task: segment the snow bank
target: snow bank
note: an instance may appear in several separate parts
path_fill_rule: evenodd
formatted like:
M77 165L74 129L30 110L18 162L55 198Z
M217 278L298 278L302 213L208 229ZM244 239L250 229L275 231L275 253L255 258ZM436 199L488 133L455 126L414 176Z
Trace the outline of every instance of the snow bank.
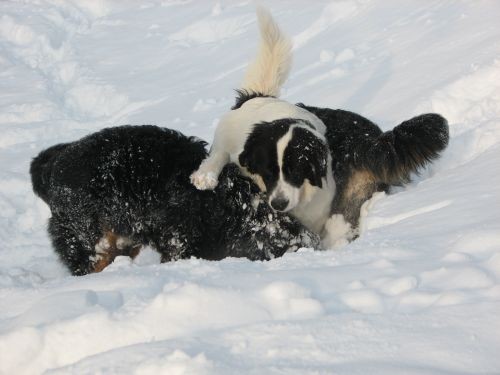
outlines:
M230 107L245 66L258 44L254 10L250 3L162 0L145 2L40 0L0 2L0 278L0 374L235 374L464 374L499 373L500 321L500 174L500 117L499 6L496 2L340 1L269 2L270 9L295 43L295 64L283 94L288 100L357 111L389 128L420 112L438 111L448 118L452 137L447 153L408 186L375 197L364 206L361 238L341 249L321 252L305 250L263 263L231 258L217 263L193 259L160 265L154 251L148 248L134 261L121 257L101 273L77 278L69 276L52 252L45 228L50 211L32 192L28 173L30 159L46 146L80 137L108 125L155 123L210 140L218 117Z

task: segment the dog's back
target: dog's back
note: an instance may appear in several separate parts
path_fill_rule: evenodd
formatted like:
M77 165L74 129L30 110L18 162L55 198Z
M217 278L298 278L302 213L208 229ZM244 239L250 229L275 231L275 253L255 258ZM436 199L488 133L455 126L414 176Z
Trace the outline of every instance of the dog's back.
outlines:
M286 215L273 214L265 202L259 200L258 189L251 181L241 176L237 167L233 165L227 166L222 173L220 186L213 192L198 191L189 182L189 175L206 155L205 142L193 137L187 137L177 131L151 126L125 126L105 129L69 144L51 147L35 158L31 167L34 192L47 202L52 212L48 228L54 249L73 274L79 275L102 270L118 255L136 256L142 245L150 245L160 253L163 261L195 256L213 260L231 256L240 256L261 260L283 255L286 251L318 245L318 238Z
M449 136L447 120L438 114L430 113L417 116L398 125L391 130L384 132L374 123L360 115L349 111L299 105L318 116L326 125L326 137L328 141L334 164L334 175L336 179L341 179L353 169L366 170L372 173L378 182L390 185L398 185L409 182L411 174L418 173L420 169L438 157L448 144Z
M354 239L358 234L358 225L361 207L376 191L387 191L390 186L408 183L412 174L416 174L424 167L439 156L446 147L449 139L448 125L446 119L437 114L424 114L413 118L398 125L391 130L384 132L373 122L353 112L307 106L300 104L298 105L313 113L323 121L327 129L325 136L328 142L332 158L332 167L337 191L332 204L332 215L327 227L338 228L330 231L336 234L325 240L326 245L336 247L338 238Z

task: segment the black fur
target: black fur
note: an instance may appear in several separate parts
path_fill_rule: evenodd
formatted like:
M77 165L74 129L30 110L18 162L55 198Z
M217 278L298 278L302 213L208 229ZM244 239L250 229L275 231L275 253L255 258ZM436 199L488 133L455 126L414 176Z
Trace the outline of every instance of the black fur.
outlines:
M246 102L252 99L259 97L274 97L272 96L261 93L250 91L248 91L244 89L236 89L237 96L236 97L235 103L231 109L234 110L238 109Z
M100 271L99 257L105 256L104 266L110 263L116 255L133 255L139 245L150 245L160 253L163 262L192 256L215 260L230 256L261 260L277 257L300 247L318 247L318 238L289 216L272 211L261 197L256 186L248 179L241 176L237 167L229 164L220 175L218 187L213 191L199 191L189 183L189 176L206 156L205 142L172 130L151 126L124 126L105 129L72 143L54 146L42 152L33 160L30 171L34 190L50 207L52 214L49 223L49 233L54 247L60 258L75 276ZM131 241L120 248L114 242L105 255L96 254L96 245L104 235L113 240L120 236Z
M300 119L288 118L284 118L273 121L256 124L246 140L243 151L239 156L239 162L241 166L247 168L250 173L261 176L265 184L267 193L272 192L278 182L280 170L278 164L277 143L288 131L292 125L298 124L310 126L308 122ZM293 186L300 187L306 178L314 185L321 187L322 183L321 179L326 176L326 165L327 147L315 136L308 130L301 128L295 128L284 154L284 163L283 167L284 179Z
M284 152L282 169L285 181L289 182L292 186L299 187L303 185L305 179L308 179L310 184L322 188L322 179L326 177L327 173L327 162L328 146L309 130L302 128L294 128L292 134L292 136Z
M295 121L292 119L280 119L272 123L272 127L269 123L265 123L256 124L246 140L243 150L238 157L239 164L253 174L257 174L261 177L265 184L268 192L272 191L276 185L279 177L279 169L277 151L277 143L279 139L285 135L291 124Z
M66 148L68 144L58 144L43 151L35 158L33 160L30 167L30 172L32 179L32 184L34 192L45 201L48 202L50 198L49 195L49 187L52 171L52 167L54 163L54 159L60 154L60 152Z
M353 112L314 107L298 104L320 118L326 126L326 136L332 157L332 167L336 185L336 194L332 206L332 214L341 213L355 228L358 224L361 205L375 192L387 190L390 185L399 185L409 182L411 174L418 173L421 168L438 157L448 144L449 134L447 120L437 114L422 114L400 124L392 130L384 132L375 124L369 120Z

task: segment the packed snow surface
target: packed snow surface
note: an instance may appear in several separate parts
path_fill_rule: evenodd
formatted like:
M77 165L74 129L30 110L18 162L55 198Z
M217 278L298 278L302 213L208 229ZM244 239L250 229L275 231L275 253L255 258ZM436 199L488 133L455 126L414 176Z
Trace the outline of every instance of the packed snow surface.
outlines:
M104 127L125 124L158 124L210 140L217 120L233 104L234 92L243 77L245 65L255 53L258 39L253 2L241 1L148 0L144 1L0 1L0 374L500 374L500 3L496 1L420 1L416 0L274 1L265 2L294 43L295 64L282 96L289 101L356 111L378 122L386 130L421 112L439 112L450 120L451 142L443 157L405 187L374 197L365 209L361 237L340 250L318 251L307 249L267 262L230 259L214 262L192 259L160 265L153 250L148 249L133 262L121 257L102 273L72 278L54 255L45 229L50 209L32 193L28 172L30 159L49 145L77 139Z

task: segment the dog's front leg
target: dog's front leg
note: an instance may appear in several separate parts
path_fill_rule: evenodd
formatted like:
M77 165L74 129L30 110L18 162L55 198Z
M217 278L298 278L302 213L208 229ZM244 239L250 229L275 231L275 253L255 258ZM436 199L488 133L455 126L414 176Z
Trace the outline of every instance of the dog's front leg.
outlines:
M200 166L196 171L191 174L190 178L191 182L197 189L202 190L213 190L217 186L218 182L218 178L223 168L229 161L229 155L227 152L219 150L212 150L207 158L202 162Z
M343 214L339 213L330 216L325 225L322 235L322 244L323 248L328 249L337 249L342 247L346 245L351 241L357 237L358 233L358 229L354 226L345 218Z
M190 175L191 182L198 190L212 190L218 185L218 178L224 166L230 162L230 155L235 153L241 147L242 133L241 126L236 126L238 123L234 117L233 111L222 117L215 131L213 143L208 157L203 161L198 169Z

